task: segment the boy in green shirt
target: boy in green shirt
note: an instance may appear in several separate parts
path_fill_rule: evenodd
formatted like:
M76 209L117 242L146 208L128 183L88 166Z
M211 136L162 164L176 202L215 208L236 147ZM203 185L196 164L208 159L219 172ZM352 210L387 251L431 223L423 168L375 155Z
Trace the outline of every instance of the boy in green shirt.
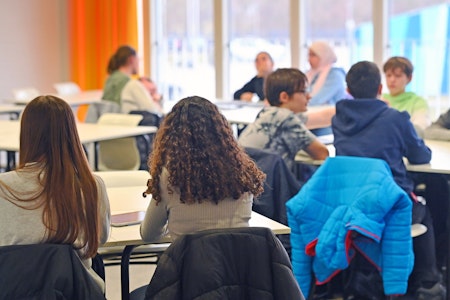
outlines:
M429 116L429 108L425 99L412 92L406 92L405 90L407 85L411 82L413 71L413 64L405 57L394 56L387 60L383 67L386 79L386 83L390 93L383 94L382 96L384 100L388 101L391 107L400 111L407 111L410 115L411 121L415 127L418 134L422 136L423 130L431 124Z

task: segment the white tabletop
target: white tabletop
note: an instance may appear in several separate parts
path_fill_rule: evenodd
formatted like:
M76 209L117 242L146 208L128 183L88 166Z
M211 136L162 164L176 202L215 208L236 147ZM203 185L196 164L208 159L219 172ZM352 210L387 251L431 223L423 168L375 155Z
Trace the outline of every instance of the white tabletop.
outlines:
M89 104L93 103L100 102L103 94L103 90L87 90L76 94L66 95L59 95L57 94L56 96L64 100L72 106L77 106L85 104Z
M262 107L254 106L248 106L236 107L231 104L228 106L222 106L224 107L219 106L220 111L231 124L242 124L246 125L254 122L259 112L261 111Z
M77 123L77 128L81 143L85 145L87 149L89 162L90 165L94 170L95 166L95 155L92 154L95 152L94 142L109 140L126 137L136 136L153 133L157 132L157 127L151 126L129 126L107 125L103 125L87 123ZM20 121L16 121L0 120L0 150L11 151L19 152Z
M228 101L216 100L212 103L216 104L220 111L231 124L241 124L246 125L254 122L258 113L260 112L263 107L263 103L254 103L242 101ZM164 104L164 113L166 114L170 112L172 108L176 103L176 101L170 101Z
M58 94L54 94L54 96L58 97L64 100L71 106L75 107L80 105L89 104L101 101L101 98L103 94L103 90L87 90L75 94L65 95ZM13 100L10 102L17 104L26 104L33 99L29 99L28 101L24 100Z
M114 139L119 138L142 135L156 132L157 128L152 126L132 126L103 125L83 123L77 123L78 133L82 144ZM0 150L15 151L19 151L20 122L16 121L0 120Z
M408 171L414 172L433 173L446 174L450 174L450 142L446 141L430 140L425 140L425 144L432 150L432 158L429 164L421 164L417 165L410 164L405 158L405 164ZM320 165L323 161L316 160L312 160L303 150L296 154L295 160L296 162L309 164L314 165ZM335 149L333 145L326 145L330 153L330 157L335 157Z
M111 208L111 213L114 214L136 211L146 211L151 199L150 195L145 198L141 196L145 190L145 186L132 186L130 187L115 187L107 188L107 191ZM139 225L130 225L132 226L116 227L111 227L111 233L107 243L103 246L115 246L136 245L145 244L141 239L139 231ZM250 222L250 226L257 227L266 227L271 229L276 234L290 234L290 228L255 212L252 212ZM165 239L158 242L171 242L168 238Z
M26 106L21 105L17 105L1 104L0 107L0 113L14 113L18 114L22 112L25 107Z

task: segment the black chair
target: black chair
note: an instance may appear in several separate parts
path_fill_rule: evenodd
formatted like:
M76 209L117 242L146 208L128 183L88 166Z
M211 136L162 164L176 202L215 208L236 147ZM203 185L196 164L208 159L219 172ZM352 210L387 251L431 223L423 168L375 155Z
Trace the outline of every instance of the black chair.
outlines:
M154 133L153 134L149 134L135 137L140 154L141 162L139 169L142 170L148 170L147 163L148 157L150 152L152 151L152 147L153 143ZM162 120L162 117L154 113L146 111L131 111L130 114L142 115L144 118L140 121L139 126L154 126L159 128L159 126Z
M40 299L44 300L53 299L106 299L99 286L87 271L83 265L77 254L71 245L43 244L34 244L32 245L17 245L0 247L0 299Z
M264 185L264 191L261 195L254 199L252 210L280 223L288 226L285 203L295 195L300 189L301 185L294 175L286 165L284 161L278 154L265 150L247 147L245 150L248 155L255 161L258 166L266 175L266 179ZM289 235L282 235L278 237L282 242L290 257L291 248Z
M154 274L149 285L131 292L130 299L198 299L256 299L260 300L269 299L305 299L293 275L289 257L280 242L268 228L247 227L245 228L236 228L208 230L182 236L172 243L161 257Z

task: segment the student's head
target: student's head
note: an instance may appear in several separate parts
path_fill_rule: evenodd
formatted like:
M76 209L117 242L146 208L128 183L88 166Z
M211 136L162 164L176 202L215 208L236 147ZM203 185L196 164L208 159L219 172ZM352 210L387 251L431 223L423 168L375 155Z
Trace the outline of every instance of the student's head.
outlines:
M82 148L79 139L73 112L70 106L63 100L54 96L48 95L35 98L25 107L21 119L20 144L20 164L32 162L44 162L48 164L56 165L69 161L72 163L72 158L76 157L82 153Z
M316 69L321 67L335 63L337 61L337 57L334 51L329 44L323 41L314 41L309 47L308 56L308 60L312 69Z
M108 64L107 69L108 74L110 74L117 70L121 68L126 68L128 73L131 75L137 74L138 68L138 60L135 49L128 45L124 45L119 47L116 51L111 57Z
M38 205L43 207L43 221L47 229L47 241L51 243L63 243L72 244L78 241L83 249L81 257L94 257L97 251L99 243L98 193L95 181L88 164L79 138L73 112L70 106L63 100L54 96L49 95L37 97L27 104L21 117L20 142L20 164L16 170L20 171L26 168L35 168L40 171L40 181L42 189L34 192L30 195L22 194L12 196L17 201L29 201L41 196L45 200ZM68 220L67 216L71 216Z
M385 74L387 86L391 95L395 96L404 92L407 85L412 79L413 69L414 69L412 64L406 57L395 56L388 59L383 66L383 70Z
M149 188L155 201L160 201L160 177L163 167L167 169L169 176L169 186L179 189L182 201L189 204L206 199L216 203L227 197L238 198L245 192L250 192L256 195L262 192L262 186L264 179L264 175L238 145L228 122L215 105L203 98L196 96L181 99L165 117L155 137L153 150L149 158L149 169L153 180Z
M380 72L378 67L375 63L367 61L362 61L353 65L348 72L346 76L346 80L348 92L356 99L361 99L376 98L379 94L381 90L381 77Z
M154 100L159 100L160 97L161 99L161 95L158 94L157 86L156 86L155 82L148 77L140 77L139 80L150 94Z
M274 62L271 56L268 52L263 51L258 53L255 59L255 67L257 71L259 77L263 77L268 75L269 73L273 71Z
M273 72L265 79L264 88L266 97L271 106L276 106L289 108L291 110L296 113L306 111L306 108L309 98L306 92L307 88L307 80L306 75L299 70L294 68L280 68Z

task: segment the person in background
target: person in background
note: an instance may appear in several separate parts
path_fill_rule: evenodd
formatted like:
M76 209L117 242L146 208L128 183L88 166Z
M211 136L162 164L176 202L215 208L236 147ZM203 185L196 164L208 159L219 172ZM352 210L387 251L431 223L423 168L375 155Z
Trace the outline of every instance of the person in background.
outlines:
M158 92L158 89L155 82L148 77L142 76L138 78L140 79L139 80L144 86L151 96L153 100L161 104L163 100L163 96Z
M425 99L412 92L406 92L406 86L411 82L413 73L413 65L406 57L395 56L388 59L383 66L383 70L385 74L386 82L389 92L382 95L382 98L387 101L391 107L400 111L407 111L411 117L411 121L415 127L419 135L423 136L423 132L431 123L429 116L429 108Z
M152 198L141 226L141 236L144 241L156 241L168 233L173 240L181 235L207 229L241 227L247 227L251 216L253 197L262 193L265 175L238 145L228 122L215 105L202 97L194 96L180 100L165 117L155 137L154 148L148 159L151 179L148 183L147 194L151 194Z
M439 118L428 127L425 130L424 134L426 139L428 139L450 141L450 108L448 111L440 115Z
M381 95L382 86L380 72L376 64L366 61L355 63L348 72L346 78L348 92L353 96L354 100L341 100L336 105L336 114L332 120L332 125L336 155L368 157L382 159L386 161L390 167L395 181L410 197L413 202L413 223L422 223L428 228L426 233L413 239L415 257L414 268L410 276L408 286L408 293L414 296L414 299L445 299L445 288L440 283L440 275L437 267L435 251L435 243L433 221L428 208L414 193L415 184L406 169L403 158L406 157L411 164L427 164L431 159L431 151L417 134L407 112L400 112L390 107L383 101L377 98Z
M266 149L279 154L284 160L289 168L293 171L295 156L301 150L306 151L313 159L322 160L328 157L328 150L306 127L304 122L300 119L298 114L306 111L309 99L307 91L307 78L302 72L294 68L282 68L276 70L267 77L265 84L265 93L270 106L263 108L253 123L249 124L239 136L239 143L244 147L250 147L262 149Z
M310 45L308 53L308 61L311 67L306 73L309 84L309 94L311 98L309 104L310 107L327 106L334 106L337 101L349 97L345 90L345 72L342 68L334 67L334 63L337 61L337 57L334 51L329 44L323 41L315 41ZM331 126L320 128L310 130L317 136L332 134Z
M411 116L411 120L419 136L432 140L437 140L450 141L450 110L440 115L438 119L430 125L429 112L429 108L426 100L412 92L406 92L406 87L412 79L413 69L413 65L407 58L401 57L391 57L384 65L384 71L390 94L383 94L383 99L387 101L390 106L401 111L407 111ZM437 245L436 249L438 264L440 266L445 266L448 252L447 211L447 202L442 199L449 199L450 187L446 176L442 174L415 173L413 178L417 186L421 187L421 190L417 191L427 199L427 205L430 209L433 218L434 230Z
M132 75L136 75L138 72L138 58L135 50L131 47L127 45L119 47L115 53L111 57L108 63L107 71L109 75L107 79L104 87L102 99L115 102L120 106L123 113L128 113L131 111L147 111L158 114L162 114L162 108L158 102L154 101L144 86L139 80L132 78Z
M308 61L311 68L306 73L309 84L309 93L311 97L309 104L310 106L327 105L333 105L338 101L347 97L345 86L345 72L342 68L334 67L334 63L337 61L337 57L334 51L329 44L323 41L315 41L310 45L308 53Z
M268 52L263 52L258 53L255 59L255 66L257 73L253 78L240 89L235 92L233 96L235 100L241 100L250 102L255 94L258 96L260 101L264 101L265 97L263 89L264 79L268 75L273 71L274 63L272 58Z
M24 109L21 119L19 165L16 170L0 174L0 242L0 246L47 243L64 244L73 244L85 267L104 292L104 281L91 269L91 259L96 255L99 246L108 240L110 224L110 213L109 202L103 181L91 173L84 151L79 139L75 120L71 107L63 100L54 96L39 96L31 101Z

